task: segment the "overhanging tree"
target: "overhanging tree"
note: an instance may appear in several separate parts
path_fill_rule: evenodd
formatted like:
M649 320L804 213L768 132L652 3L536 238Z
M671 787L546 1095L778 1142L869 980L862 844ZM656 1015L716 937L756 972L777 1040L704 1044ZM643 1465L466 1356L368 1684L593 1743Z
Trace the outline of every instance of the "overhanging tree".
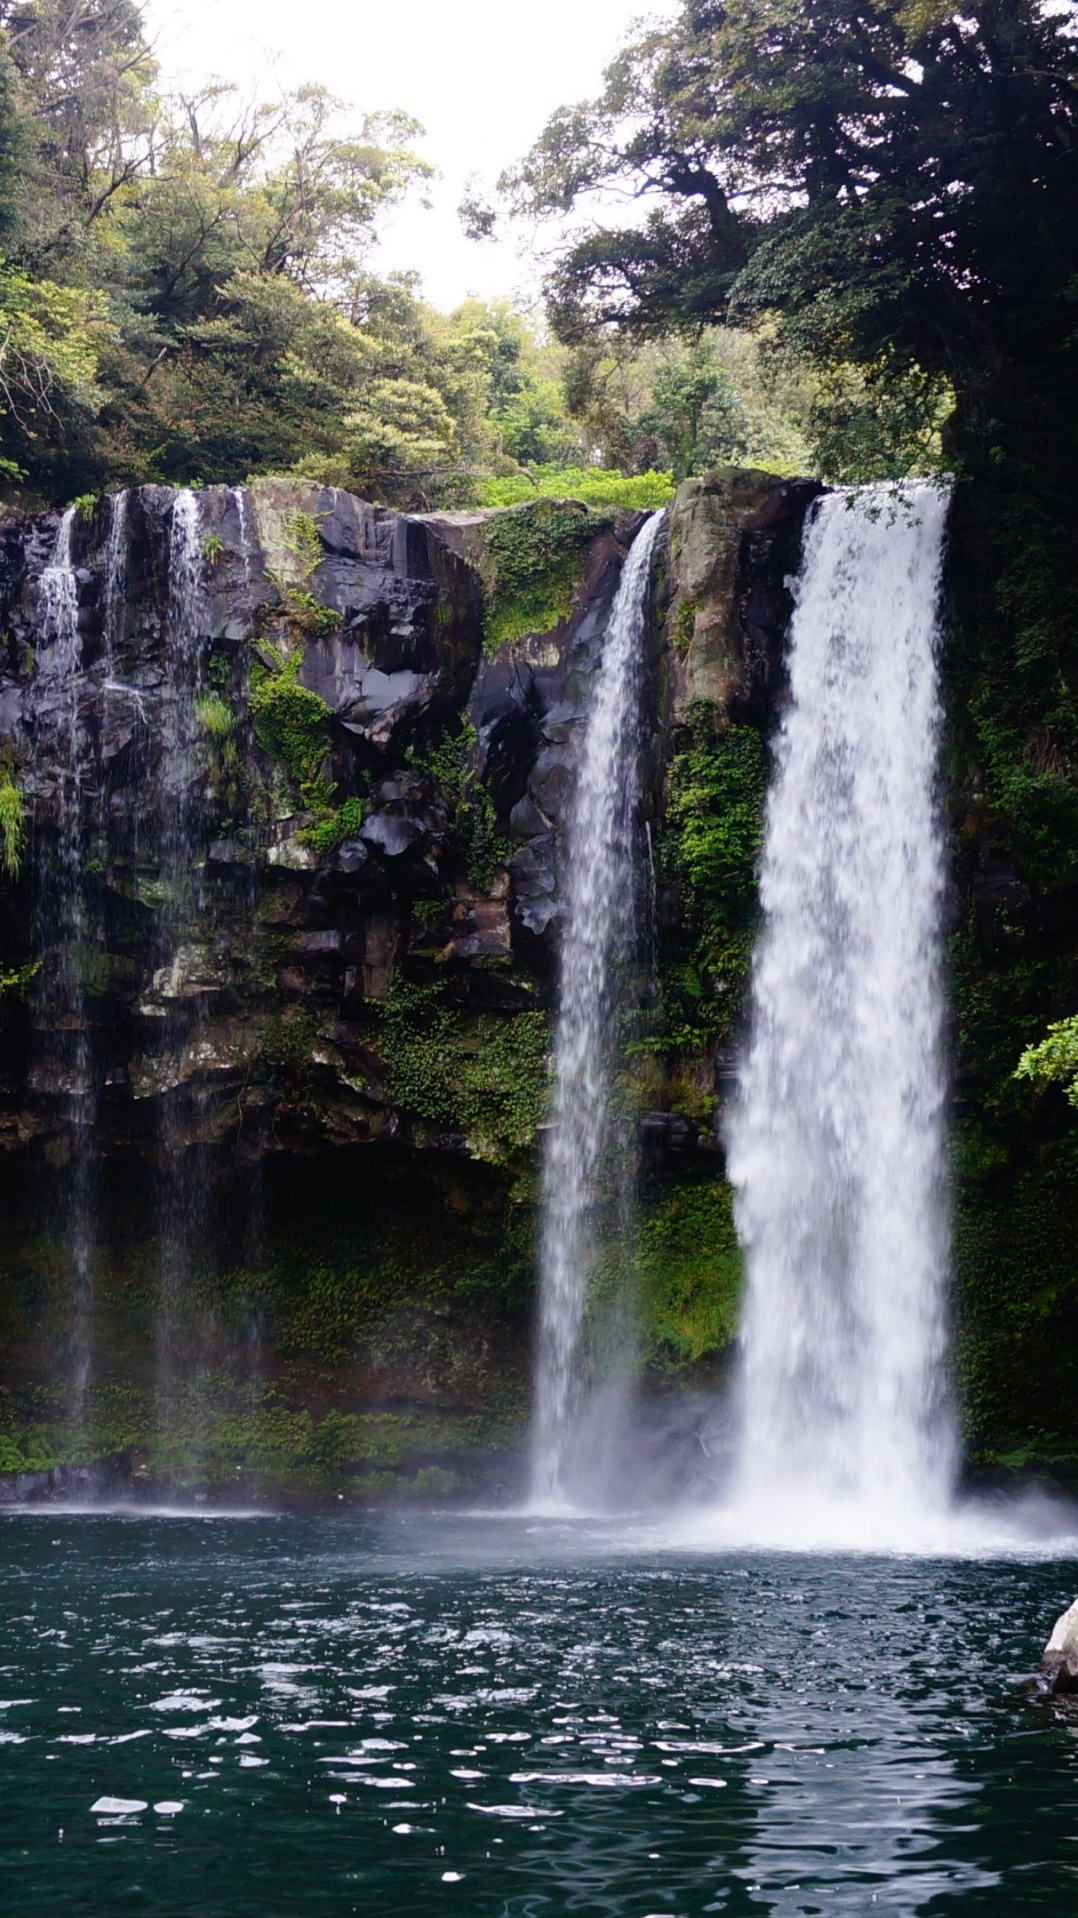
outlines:
M933 379L967 391L993 363L1061 342L1078 319L1078 7L1055 0L981 0L960 9L929 0L851 6L843 0L689 0L671 26L654 31L615 60L598 101L559 112L507 185L518 211L587 218L549 277L550 310L561 337L574 342L610 325L643 333L776 312L790 342L825 366L855 360L883 382L929 376L926 407L938 404ZM618 200L639 210L615 224L593 210Z

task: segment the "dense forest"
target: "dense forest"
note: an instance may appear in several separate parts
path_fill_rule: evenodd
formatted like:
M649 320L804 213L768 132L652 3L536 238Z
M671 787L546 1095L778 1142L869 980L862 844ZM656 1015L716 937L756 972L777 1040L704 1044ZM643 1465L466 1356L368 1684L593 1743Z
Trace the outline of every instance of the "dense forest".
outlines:
M209 84L197 98L169 95L155 66L135 0L38 0L4 8L0 109L4 479L35 497L57 501L121 482L235 482L255 473L288 472L341 484L396 504L465 504L487 497L499 504L537 489L547 468L586 468L594 492L596 468L638 475L752 455L794 467L805 460L806 391L795 373L775 388L764 378L753 342L726 332L636 352L613 342L574 356L539 317L471 300L447 317L424 303L416 275L379 280L365 264L384 215L431 172L413 149L421 129L398 113L351 118L321 87L303 86L272 104L253 106L232 88Z
M763 151L750 153L755 105L736 69L739 25L693 8L671 33L652 38L612 67L607 97L592 110L559 118L504 190L504 206L532 214L562 209L619 175L666 199L642 227L585 237L554 272L547 317L471 300L448 316L423 302L418 275L377 279L368 262L383 217L431 171L415 150L422 129L397 112L352 116L316 85L257 106L228 86L208 84L197 97L171 95L148 47L136 0L38 0L4 7L0 111L4 479L34 497L57 501L124 481L235 482L255 473L287 472L349 486L394 504L507 504L541 487L547 472L575 470L577 491L603 492L595 473L684 475L726 461L864 479L940 463L940 427L954 398L960 326L943 318L942 291L897 294L898 258L888 236L870 296L851 290L864 265L857 225L876 213L850 206L840 226L738 213L716 247L722 166L746 170L745 206L772 189ZM820 114L857 108L856 48L835 45L827 72L804 72L804 99L790 104L789 133L796 145L827 138ZM650 127L621 148L604 137L620 120ZM904 130L898 164L911 174L925 163ZM845 193L839 173L818 184L820 207ZM480 236L495 216L473 204L463 215ZM709 146L730 155L713 174L702 161ZM726 66L734 76L728 105L715 90ZM876 58L897 57L892 24ZM911 261L926 239L910 232L902 240ZM820 169L809 148L793 164Z

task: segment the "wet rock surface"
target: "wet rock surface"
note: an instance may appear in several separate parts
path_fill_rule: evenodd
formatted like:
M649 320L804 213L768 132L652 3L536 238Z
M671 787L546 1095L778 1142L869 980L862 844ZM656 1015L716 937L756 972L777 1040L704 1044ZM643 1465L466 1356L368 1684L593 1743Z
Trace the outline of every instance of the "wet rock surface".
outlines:
M486 514L404 516L306 482L277 480L191 493L142 486L73 514L0 519L0 761L25 806L22 867L0 886L0 1026L0 1163L5 1284L0 1287L0 1439L15 1394L24 1471L0 1483L0 1501L111 1496L121 1480L227 1485L244 1459L245 1484L343 1484L362 1455L364 1498L410 1474L429 1492L518 1441L528 1359L537 1180L560 932L563 852L580 740L624 559L644 515L568 516L580 568L558 624L492 644ZM689 697L713 696L720 727L739 700L773 700L800 496L785 483L752 476L748 490L720 475L700 495L736 504L708 522L714 551L704 580L703 533L659 543L645 678L644 813L660 827L666 767ZM656 1194L716 1178L710 1061L702 1076L648 1080L637 1143ZM78 1336L94 1398L93 1445L113 1476L83 1483L57 1435L78 1385ZM678 649L691 585L722 625L726 667L686 666ZM162 1351L169 1343L193 1396L167 1415L192 1437L186 1465L161 1448ZM654 1444L695 1461L694 1423L670 1407ZM690 1224L664 1225L673 1260L689 1256ZM79 1301L79 1260L95 1272L92 1316Z
M791 588L799 567L802 530L807 510L824 489L818 481L797 479L778 481L766 472L723 468L682 485L669 512L670 585L672 590L668 619L674 713L683 713L697 698L712 702L735 721L765 727L784 694L784 642L792 607Z
M461 1009L549 1007L554 988L563 843L579 738L625 553L645 516L626 512L597 522L569 617L492 652L484 640L483 513L408 517L306 482L270 480L187 495L154 485L107 497L68 523L76 628L64 642L50 624L46 573L57 553L59 518L8 515L0 525L0 750L26 797L31 857L3 900L7 965L37 968L19 1000L7 999L6 1072L0 1090L0 1140L45 1141L70 1129L74 1052L94 1083L100 1151L136 1142L157 1150L157 1107L196 1087L175 1122L190 1143L245 1130L248 1150L279 1149L300 1136L429 1138L374 1074L358 1082L334 1035L336 1024L367 1020L404 988L437 985ZM652 652L648 807L658 806L666 730L692 696L750 705L772 698L800 519L815 488L758 475L719 474L682 491L674 508ZM283 688L275 733L259 717L258 688ZM689 1148L656 1120L649 1130L665 1156ZM196 538L181 579L178 541L186 523Z

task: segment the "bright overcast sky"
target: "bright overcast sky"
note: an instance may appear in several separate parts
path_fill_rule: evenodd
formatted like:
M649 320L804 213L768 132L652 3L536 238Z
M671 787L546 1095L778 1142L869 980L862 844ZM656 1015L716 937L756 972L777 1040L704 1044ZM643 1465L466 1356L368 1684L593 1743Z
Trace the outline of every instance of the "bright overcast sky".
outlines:
M402 108L422 123L428 136L420 149L441 174L429 193L431 210L408 206L395 215L375 263L381 269L418 268L428 298L447 309L469 294L535 296L536 263L517 251L524 237L479 245L464 238L455 212L471 175L490 187L501 169L523 154L557 105L588 97L596 90L604 67L639 19L670 13L673 0L475 0L259 0L147 0L147 15L165 78L187 86L215 75L269 98L276 88L317 80L361 111Z

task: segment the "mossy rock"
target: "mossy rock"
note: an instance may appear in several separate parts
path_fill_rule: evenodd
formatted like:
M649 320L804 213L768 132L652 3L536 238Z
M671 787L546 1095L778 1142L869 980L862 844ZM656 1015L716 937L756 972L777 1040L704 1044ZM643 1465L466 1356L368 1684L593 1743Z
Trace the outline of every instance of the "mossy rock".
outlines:
M486 526L483 540L484 558L481 566L487 587L486 643L492 649L553 630L568 619L586 570L590 543L609 526L609 516L593 513L576 503L543 499L493 515Z

